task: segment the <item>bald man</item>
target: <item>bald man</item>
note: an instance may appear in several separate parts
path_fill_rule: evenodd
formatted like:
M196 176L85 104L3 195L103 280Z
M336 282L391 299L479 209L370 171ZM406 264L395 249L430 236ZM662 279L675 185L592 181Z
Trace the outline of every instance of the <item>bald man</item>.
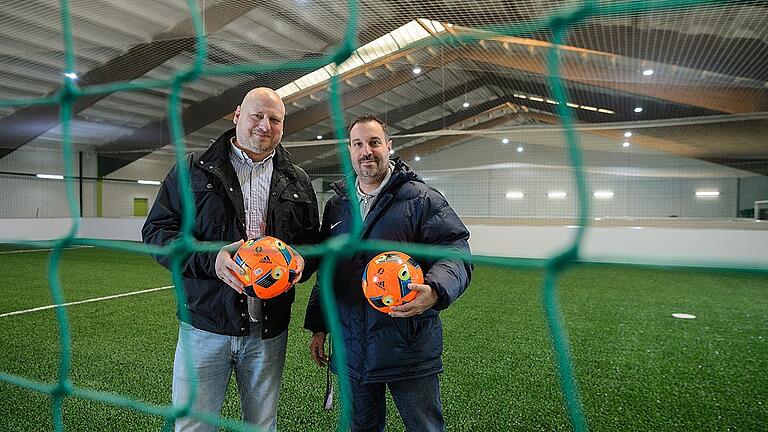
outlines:
M192 233L198 241L233 242L217 252L192 253L183 263L184 287L189 320L181 323L174 364L172 395L174 405L184 404L191 395L190 372L196 373L198 385L192 412L220 413L230 376L235 372L243 420L267 431L275 431L277 406L286 350L288 324L295 293L293 288L273 299L261 301L243 294L243 284L229 271L239 271L230 254L244 241L270 235L293 245L316 243L319 231L319 220L317 199L307 174L291 162L289 154L281 144L285 107L279 95L272 89L258 88L249 92L235 111L233 122L235 127L223 133L208 149L190 154L182 162L189 168L196 211L196 217ZM165 246L179 234L181 223L181 205L176 165L165 178L142 231L144 243ZM177 419L176 431L214 431L219 429L190 416ZM300 283L309 277L314 269L304 268L304 260L298 255ZM156 260L169 269L172 261L166 256L157 256ZM183 336L190 344L181 346Z

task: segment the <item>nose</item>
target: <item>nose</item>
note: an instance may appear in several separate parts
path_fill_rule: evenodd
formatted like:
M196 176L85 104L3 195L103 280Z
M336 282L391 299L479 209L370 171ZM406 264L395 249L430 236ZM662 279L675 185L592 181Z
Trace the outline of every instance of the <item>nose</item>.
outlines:
M261 131L265 132L269 132L271 128L271 125L268 118L265 115L260 121L258 125L258 127Z

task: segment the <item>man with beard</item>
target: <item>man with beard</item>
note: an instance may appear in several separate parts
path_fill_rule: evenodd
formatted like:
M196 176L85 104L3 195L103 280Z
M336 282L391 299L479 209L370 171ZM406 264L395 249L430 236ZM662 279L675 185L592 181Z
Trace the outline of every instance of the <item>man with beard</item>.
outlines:
M290 161L289 154L281 144L285 107L279 95L270 88L258 88L249 92L235 111L233 121L236 127L222 134L208 149L190 154L181 162L188 166L196 214L192 234L199 241L234 242L217 252L194 252L182 264L186 301L183 306L189 311L189 322L181 322L174 364L172 399L175 406L186 404L191 395L190 366L198 382L192 412L220 413L231 375L234 370L239 393L243 420L265 431L275 431L276 415L286 351L288 325L295 292L293 288L272 299L261 301L243 294L243 285L232 272L243 272L230 256L244 241L270 235L294 245L316 242L319 229L319 218L316 196L306 173ZM179 235L182 213L176 165L164 181L142 231L144 243L167 246ZM213 431L219 429L188 416L177 419L176 431ZM299 264L298 280L308 278L314 270L304 267L304 260L296 253ZM170 269L170 256L156 256L159 262Z
M333 285L341 322L342 334L335 336L343 339L352 391L352 431L383 431L386 421L385 391L388 387L408 431L445 431L440 395L438 374L442 372L442 327L438 312L455 302L469 284L472 265L460 260L438 260L418 259L424 272L425 284L410 284L408 288L420 292L414 301L404 305L392 307L393 312L386 314L369 307L361 288L362 273L369 261L381 251L357 253L340 261L334 272ZM356 194L352 198L347 194L344 179L331 185L336 194L325 206L321 231L322 239L348 233L352 225L351 205L358 205L363 219L362 238L438 245L454 251L469 252L467 229L440 193L426 184L400 159L389 160L392 144L388 137L386 125L375 116L365 115L356 119L351 125L349 149L351 161L357 177L355 183ZM308 306L304 326L313 333L309 348L312 358L321 368L328 364L325 345L328 328L323 318L318 285L314 286Z

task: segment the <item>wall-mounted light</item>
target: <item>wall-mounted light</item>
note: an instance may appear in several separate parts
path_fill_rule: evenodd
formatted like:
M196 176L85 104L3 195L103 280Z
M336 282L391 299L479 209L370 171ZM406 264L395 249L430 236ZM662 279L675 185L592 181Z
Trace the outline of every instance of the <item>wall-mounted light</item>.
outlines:
M502 144L507 144L509 143L509 139L508 138L504 138L501 140Z
M631 143L627 141L626 141L622 143L622 145L625 149L626 148L630 147Z
M519 191L507 191L505 195L506 199L510 200L513 199L521 199L524 197L524 193Z
M42 174L36 174L36 177L42 179L47 179L62 180L64 179L63 175Z
M546 195L551 199L561 199L567 197L567 193L563 191L551 191Z
M695 194L696 197L707 198L712 198L717 197L721 194L720 193L719 191L696 191Z
M524 148L522 146L518 146L516 150L518 153L522 153L524 150Z
M624 138L629 138L633 135L632 132L628 131L624 132Z
M419 161L422 159L418 156L415 156L414 159L417 163Z
M614 197L614 192L610 191L596 191L593 193L593 197L599 199L609 199Z

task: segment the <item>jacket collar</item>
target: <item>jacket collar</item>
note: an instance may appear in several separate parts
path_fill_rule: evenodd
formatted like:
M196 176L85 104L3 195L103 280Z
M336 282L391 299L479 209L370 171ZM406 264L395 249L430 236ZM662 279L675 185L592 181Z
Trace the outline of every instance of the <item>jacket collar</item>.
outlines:
M389 181L381 190L378 194L380 196L398 187L403 183L409 181L415 181L423 183L423 180L403 161L398 157L396 157L391 159L395 164ZM330 186L333 191L343 200L349 200L346 184L346 178L342 178L342 179L332 183Z
M206 168L213 166L212 170L217 170L222 172L226 171L225 166L229 165L229 158L231 138L235 136L235 127L221 134L200 156L196 153L193 157L193 165ZM280 172L292 180L297 178L295 168L290 159L290 153L280 144L276 147L273 162L274 169Z

